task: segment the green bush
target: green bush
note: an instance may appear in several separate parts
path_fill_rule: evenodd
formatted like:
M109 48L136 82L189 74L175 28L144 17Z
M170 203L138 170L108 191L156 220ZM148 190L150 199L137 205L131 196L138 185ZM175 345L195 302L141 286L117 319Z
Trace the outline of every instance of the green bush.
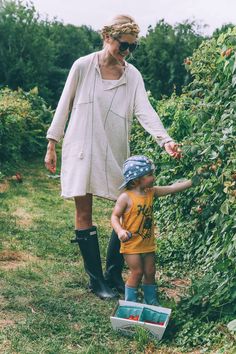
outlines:
M236 200L236 152L235 148L236 112L236 27L216 38L206 41L196 50L186 66L193 77L193 82L184 89L184 93L179 98L174 94L171 98L156 102L156 108L169 132L174 139L182 143L184 158L180 160L171 159L164 151L160 152L152 138L145 133L136 121L132 132L131 145L132 153L139 153L146 154L155 160L157 168L157 184L168 184L183 178L191 178L196 172L201 174L204 178L199 186L173 196L158 199L155 209L156 219L160 225L159 252L158 258L161 265L181 271L185 266L199 274L193 277L189 295L180 305L183 311L191 316L200 316L202 320L206 321L234 318L236 311L236 226L235 222ZM154 99L150 98L153 105Z
M37 95L37 88L34 89L28 93L21 91L23 90L13 91L7 88L6 88L1 90L0 91L0 158L2 166L6 164L12 165L22 159L26 159L36 157L42 154L45 149L45 134L52 117L52 112L47 107L43 99Z

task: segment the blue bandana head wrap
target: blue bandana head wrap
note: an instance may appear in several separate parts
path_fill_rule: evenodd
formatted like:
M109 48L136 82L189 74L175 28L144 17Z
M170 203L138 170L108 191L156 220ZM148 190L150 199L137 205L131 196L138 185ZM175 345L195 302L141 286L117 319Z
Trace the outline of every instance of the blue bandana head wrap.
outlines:
M130 157L124 162L123 167L123 171L124 181L120 187L118 188L121 189L125 187L126 187L129 182L133 180L146 175L155 170L155 167L152 160L142 155L135 155Z

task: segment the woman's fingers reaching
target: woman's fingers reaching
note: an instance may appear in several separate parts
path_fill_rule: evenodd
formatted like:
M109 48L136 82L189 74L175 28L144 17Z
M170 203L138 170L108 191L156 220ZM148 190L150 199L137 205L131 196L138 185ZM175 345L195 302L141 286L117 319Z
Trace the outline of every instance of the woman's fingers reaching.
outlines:
M164 147L166 151L170 156L174 158L179 159L183 157L181 147L180 149L181 144L178 144L172 141L167 143L164 146Z

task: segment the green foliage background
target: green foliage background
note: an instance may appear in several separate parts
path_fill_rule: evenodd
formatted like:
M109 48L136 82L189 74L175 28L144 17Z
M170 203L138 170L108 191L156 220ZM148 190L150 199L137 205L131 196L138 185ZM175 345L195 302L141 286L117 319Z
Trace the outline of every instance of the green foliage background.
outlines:
M22 160L35 158L42 155L45 150L45 134L52 117L52 111L47 106L45 102L37 93L37 89L36 88L27 93L21 90L16 91L12 91L9 89L4 89L0 90L0 170L4 165L4 170L11 168Z
M77 27L71 24L66 25L56 19L50 21L41 17L37 12L32 3L23 4L19 1L4 0L3 5L0 9L0 86L8 86L12 89L21 88L26 91L38 86L39 95L55 108L63 88L69 70L73 62L80 57L102 48L102 43L100 35L90 27L86 26ZM179 94L183 85L190 81L191 77L184 67L184 59L192 54L193 50L198 47L204 38L201 34L197 24L193 22L186 22L172 26L161 20L154 28L150 27L147 36L140 38L140 45L131 61L142 72L147 88L152 91L155 98L159 98L163 95L170 95L175 88Z
M160 99L163 95L170 96L175 90L178 95L182 92L182 86L185 85L191 81L191 75L185 70L184 61L187 58L192 55L194 49L196 49L204 39L200 29L197 23L186 21L172 26L161 19L154 27L150 27L146 36L141 38L140 45L134 56L134 64L141 72L144 78L147 89L151 91L153 96L157 99Z
M169 133L176 141L181 142L184 158L177 161L171 158L157 147L155 142L135 120L131 137L131 149L133 154L145 154L154 159L157 169L157 181L160 185L172 183L181 179L190 178L196 173L202 176L201 184L182 193L157 200L155 208L155 217L160 227L159 248L157 260L159 267L178 275L188 272L192 278L192 284L188 293L175 308L174 323L176 330L169 333L169 337L184 348L207 345L219 339L213 332L217 333L217 327L235 318L236 312L236 202L236 154L235 150L236 110L236 27L225 26L222 31L218 30L211 39L203 38L197 31L194 24L186 23L173 27L160 21L154 28L150 28L147 36L141 40L137 55L132 61L141 71L151 92L149 98L152 105L158 112ZM101 41L98 33L85 26L79 27L64 25L56 20L52 22L41 20L32 4L24 6L20 3L6 1L4 9L0 11L0 59L2 64L0 70L0 150L1 168L6 174L7 168L26 159L43 156L45 148L45 134L52 117L52 112L48 104L55 106L65 81L66 76L73 61L77 58L101 47ZM164 94L170 96L157 101ZM189 57L183 66L183 59Z
M132 143L132 153L144 153L154 159L157 167L157 181L160 185L171 183L182 178L191 178L194 173L200 173L203 178L201 184L182 193L158 200L155 211L156 219L161 227L161 235L159 241L158 261L160 265L180 273L185 269L194 270L189 296L181 301L179 308L181 319L178 324L182 329L183 333L179 335L179 340L185 341L186 345L192 342L192 327L190 323L206 324L212 321L226 321L236 316L236 204L236 152L235 148L236 116L236 27L226 33L202 43L199 48L195 51L187 68L193 76L193 81L184 89L184 93L178 97L174 93L171 98L157 102L151 97L151 101L158 111L171 136L177 141L182 142L182 147L184 158L177 161L170 158L163 152L159 152L153 139L144 132L137 121L133 128Z
M86 26L77 27L73 25L65 25L56 19L52 21L42 19L31 2L24 4L20 1L4 1L0 13L0 87L8 86L12 89L22 88L23 90L28 91L37 86L40 96L46 99L47 103L55 107L62 91L67 75L72 64L77 58L97 50L101 47L101 39L97 32Z

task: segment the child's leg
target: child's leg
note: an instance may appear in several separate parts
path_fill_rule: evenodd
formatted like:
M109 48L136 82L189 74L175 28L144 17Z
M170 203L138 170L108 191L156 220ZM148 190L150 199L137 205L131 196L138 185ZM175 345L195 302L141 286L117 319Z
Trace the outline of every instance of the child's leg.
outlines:
M143 255L143 261L144 273L143 286L142 286L144 293L144 301L146 304L153 305L159 305L157 297L157 287L155 283L155 275L156 271L155 262L155 254L153 251L152 253L148 253Z
M155 282L155 275L156 271L155 260L155 254L156 253L153 252L149 253L143 254L143 267L144 273L143 284L154 284Z
M137 288L141 281L143 274L143 262L141 256L138 254L131 254L133 255L124 254L124 257L130 271L130 273L126 282L125 289L125 300L128 301L132 301L136 302L137 300Z
M130 272L130 273L126 282L126 285L130 287L136 287L140 284L143 274L143 264L142 257L138 254L124 254L124 257L127 264L129 268Z

